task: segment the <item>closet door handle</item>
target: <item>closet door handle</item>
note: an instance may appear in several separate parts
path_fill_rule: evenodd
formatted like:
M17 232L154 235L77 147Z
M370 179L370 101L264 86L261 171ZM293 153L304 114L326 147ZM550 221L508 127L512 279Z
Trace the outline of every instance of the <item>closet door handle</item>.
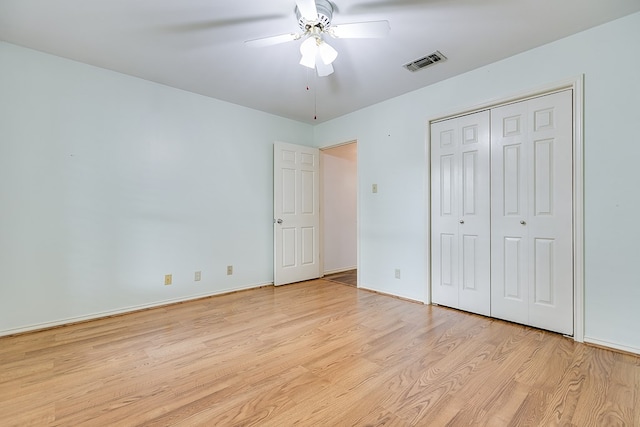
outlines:
M526 225L526 221L522 220L520 222L521 225Z
M464 220L462 218L459 222L460 224L464 224Z

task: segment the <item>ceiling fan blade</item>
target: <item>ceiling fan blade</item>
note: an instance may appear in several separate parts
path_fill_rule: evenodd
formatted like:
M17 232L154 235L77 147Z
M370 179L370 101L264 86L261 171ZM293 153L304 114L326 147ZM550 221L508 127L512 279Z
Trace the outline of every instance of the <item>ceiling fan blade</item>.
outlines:
M159 27L159 31L171 33L181 32L185 32L189 33L197 31L205 31L220 28L232 27L240 25L247 25L268 20L280 19L288 16L289 15L274 14L269 15L255 16L223 19L203 20L177 24L163 26Z
M365 1L351 5L348 9L348 13L376 12L385 9L392 9L396 10L400 7L411 7L415 8L432 6L434 3L447 1L445 0L374 0L370 1Z
M303 18L308 21L318 21L318 14L315 2L315 0L296 0L295 2L300 13Z
M296 40L300 38L300 34L292 33L279 35L267 37L245 41L245 45L249 47L262 47L274 45L287 42Z
M344 24L332 26L329 28L328 33L335 38L379 38L386 37L390 30L389 22L385 20L386 21L377 21L354 23Z

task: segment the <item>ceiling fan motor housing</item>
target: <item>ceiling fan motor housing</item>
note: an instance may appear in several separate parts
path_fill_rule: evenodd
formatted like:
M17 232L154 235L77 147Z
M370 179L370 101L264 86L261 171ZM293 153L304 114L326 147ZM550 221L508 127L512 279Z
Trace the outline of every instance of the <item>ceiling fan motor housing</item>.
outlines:
M300 13L299 9L296 6L296 15L300 28L304 31L308 31L312 27L319 26L321 31L330 26L333 12L333 7L331 3L327 0L316 0L316 8L318 13L318 17L316 21L307 21Z

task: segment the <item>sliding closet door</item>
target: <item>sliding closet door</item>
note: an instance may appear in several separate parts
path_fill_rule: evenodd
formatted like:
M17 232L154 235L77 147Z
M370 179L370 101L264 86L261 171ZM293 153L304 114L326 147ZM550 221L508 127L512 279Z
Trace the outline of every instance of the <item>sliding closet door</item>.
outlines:
M565 91L491 109L491 210L492 245L491 266L492 287L491 294L491 316L567 334L573 334L572 166L572 91Z
M432 302L484 315L490 315L490 231L489 112L485 111L432 124L431 129L431 220L432 225L431 240L432 262Z

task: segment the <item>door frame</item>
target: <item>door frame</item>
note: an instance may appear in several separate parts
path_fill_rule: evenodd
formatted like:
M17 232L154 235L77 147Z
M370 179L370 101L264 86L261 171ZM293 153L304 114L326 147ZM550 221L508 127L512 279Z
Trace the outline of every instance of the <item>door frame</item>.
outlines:
M425 157L427 170L425 174L426 202L427 212L431 212L431 146L430 129L432 123L472 113L569 89L573 90L572 102L573 112L573 138L572 142L573 182L573 209L572 214L573 228L572 232L573 252L573 306L574 330L573 339L577 342L584 342L584 148L583 131L584 109L584 74L549 84L509 96L494 99L478 105L430 118L427 122ZM431 304L431 220L430 213L428 217L426 242L427 266L427 304Z

